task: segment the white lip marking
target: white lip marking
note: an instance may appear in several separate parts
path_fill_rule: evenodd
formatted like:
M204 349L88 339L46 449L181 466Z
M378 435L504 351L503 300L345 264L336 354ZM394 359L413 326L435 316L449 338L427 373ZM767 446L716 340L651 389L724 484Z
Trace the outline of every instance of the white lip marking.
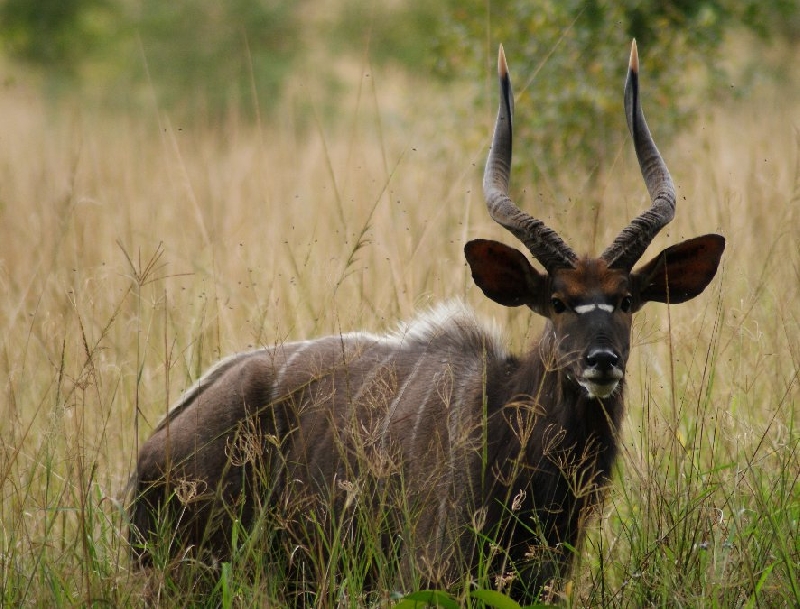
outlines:
M579 315L588 313L598 309L612 314L614 310L614 306L609 304L595 304L593 303L591 304L578 305L574 307L574 311Z
M605 398L610 396L616 389L619 384L619 380L612 380L604 384L595 383L587 379L579 379L579 384L586 390L589 397L596 398Z
M617 388L624 375L621 369L614 367L608 376L595 369L588 369L584 371L578 382L587 392L590 397L605 398L611 395Z

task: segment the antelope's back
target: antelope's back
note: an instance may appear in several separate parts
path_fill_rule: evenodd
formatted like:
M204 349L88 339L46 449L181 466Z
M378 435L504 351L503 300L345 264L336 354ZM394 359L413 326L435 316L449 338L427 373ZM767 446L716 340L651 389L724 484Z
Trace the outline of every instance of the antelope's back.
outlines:
M479 490L487 372L507 357L496 334L480 324L466 307L457 302L438 307L387 335L355 333L286 344L233 356L214 367L177 403L140 451L132 520L134 541L155 543L155 515L168 509L189 544L205 546L218 555L226 552L229 527L210 525L214 511L249 522L261 506L296 512L341 513L358 500L384 507L398 500L416 524L410 542L429 557L446 553L470 518ZM230 514L230 506L238 506L239 514Z

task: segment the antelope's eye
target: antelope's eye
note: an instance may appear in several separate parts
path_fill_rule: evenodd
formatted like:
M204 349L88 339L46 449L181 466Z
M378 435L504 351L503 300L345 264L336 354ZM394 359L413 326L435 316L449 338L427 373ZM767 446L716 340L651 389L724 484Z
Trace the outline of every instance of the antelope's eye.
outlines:
M560 299L554 297L551 300L551 304L555 313L558 314L565 312L567 307Z
M623 298L620 303L619 307L622 312L627 313L631 312L632 306L632 297L629 295Z

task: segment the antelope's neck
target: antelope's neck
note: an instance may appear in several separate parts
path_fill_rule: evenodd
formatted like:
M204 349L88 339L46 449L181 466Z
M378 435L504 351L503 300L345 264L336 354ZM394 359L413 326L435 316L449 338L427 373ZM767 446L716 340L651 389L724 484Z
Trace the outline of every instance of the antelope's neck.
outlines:
M582 386L564 370L557 366L553 348L544 340L529 351L528 357L509 364L510 371L506 373L514 381L506 385L509 389L498 406L504 413L503 418L507 421L509 438L527 438L526 447L518 446L519 450L529 454L527 459L536 461L547 455L535 454L546 446L554 446L552 442L548 443L548 436L558 435L558 444L561 448L572 452L583 453L590 447L597 453L599 469L609 470L615 455L619 429L623 412L624 383L608 398L590 397ZM509 416L512 411L519 416Z

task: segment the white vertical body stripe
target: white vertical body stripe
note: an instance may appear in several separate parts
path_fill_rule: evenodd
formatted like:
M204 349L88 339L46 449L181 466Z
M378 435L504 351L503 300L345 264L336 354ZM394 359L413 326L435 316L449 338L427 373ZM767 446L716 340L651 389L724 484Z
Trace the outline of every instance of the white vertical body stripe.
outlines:
M287 370L289 369L294 360L308 348L315 345L315 341L302 341L298 343L293 343L296 347L295 351L289 357L276 375L273 385L273 391L278 391L280 387ZM274 399L277 396L273 395Z
M436 386L434 382L430 383L424 399L420 400L416 415L416 419L414 425L410 441L411 446L415 446L416 439L419 431L422 418L423 418L424 412L427 407L432 393Z
M422 364L426 358L423 354L417 360L411 372L397 392L397 394L389 407L381 427L381 448L386 449L386 438L391 421L395 411L407 388L411 383L418 372Z

